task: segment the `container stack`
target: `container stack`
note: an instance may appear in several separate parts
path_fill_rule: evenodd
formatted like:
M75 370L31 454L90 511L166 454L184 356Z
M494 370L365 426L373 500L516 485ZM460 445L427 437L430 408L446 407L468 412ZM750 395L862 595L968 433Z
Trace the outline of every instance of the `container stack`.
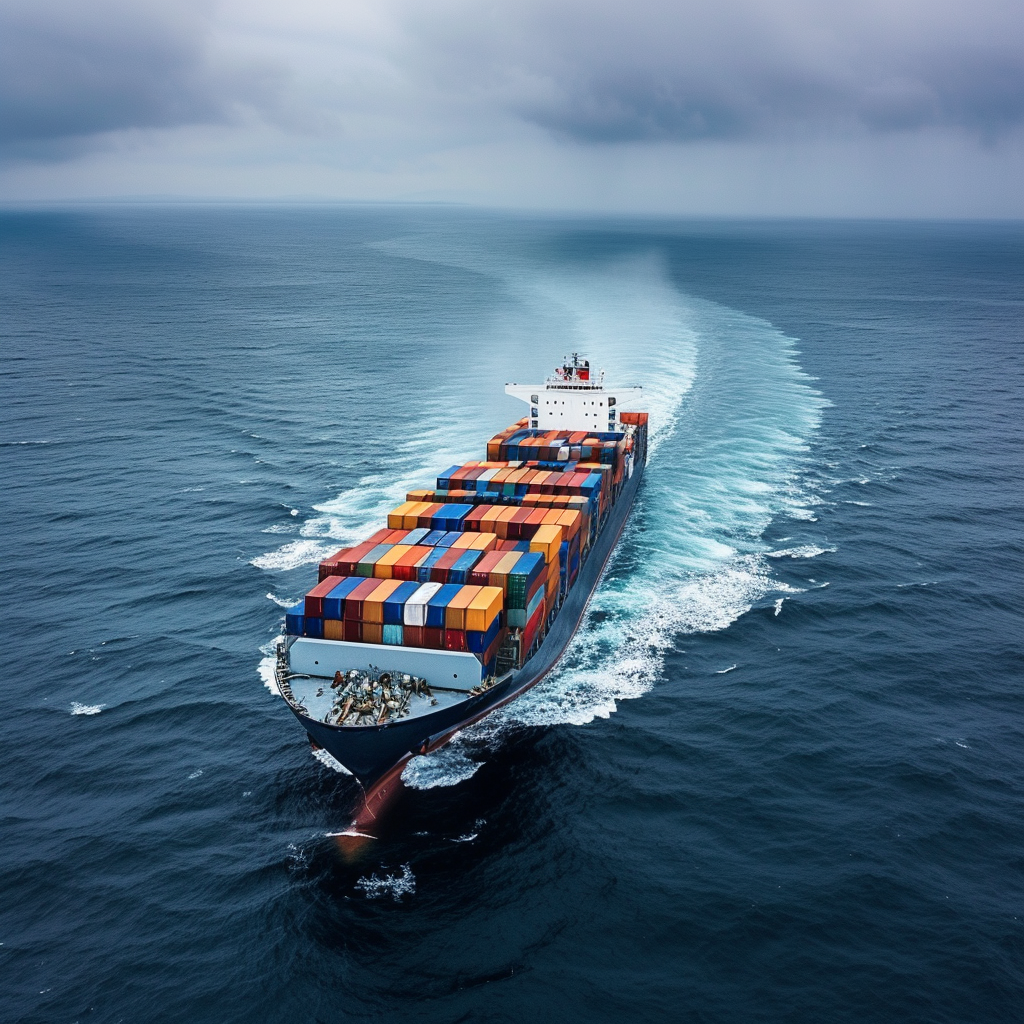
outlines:
M599 434L528 430L524 419L490 440L487 461L452 466L437 478L435 489L411 492L387 517L387 526L360 543L339 550L319 564L319 583L285 616L288 634L333 640L475 653L486 674L493 674L499 648L511 632L522 658L526 658L576 579L583 560L635 459L646 458L647 413L620 413L624 434Z
M291 634L321 639L469 652L475 654L488 675L493 673L495 660L503 635L503 592L500 586L408 582L361 577L330 577L318 583L286 616L286 631Z

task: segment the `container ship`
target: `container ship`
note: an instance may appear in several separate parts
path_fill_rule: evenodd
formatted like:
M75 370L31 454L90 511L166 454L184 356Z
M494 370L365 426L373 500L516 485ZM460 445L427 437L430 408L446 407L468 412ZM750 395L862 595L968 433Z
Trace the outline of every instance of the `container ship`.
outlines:
M648 414L622 408L641 399L641 388L606 388L603 371L592 374L589 362L574 353L541 385L507 384L504 392L529 404L529 414L488 441L485 460L451 466L437 477L434 489L414 491L388 515L386 525L357 545L340 550L319 564L319 581L286 616L285 634L277 649L276 679L281 693L315 748L326 750L359 781L365 796L359 823L373 820L411 757L437 749L466 726L524 693L553 669L572 639L630 512L646 464Z

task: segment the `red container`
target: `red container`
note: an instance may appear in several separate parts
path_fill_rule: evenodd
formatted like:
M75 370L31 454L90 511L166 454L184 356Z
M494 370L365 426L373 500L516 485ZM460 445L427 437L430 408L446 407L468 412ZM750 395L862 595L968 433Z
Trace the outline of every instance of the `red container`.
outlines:
M383 582L387 582L376 578L369 578L355 587L345 600L344 617L346 621L354 620L361 621L363 616L363 601ZM346 640L350 638L346 634Z
M344 548L319 563L319 580L322 581L332 575L345 575L338 568L338 564L339 560L344 559L350 550L349 548Z
M339 575L351 576L356 575L359 561L377 545L371 541L366 541L340 554L337 562Z
M440 650L444 649L445 630L442 628L423 627L424 639L423 647Z
M507 551L494 550L486 553L477 561L470 574L468 582L476 585L489 586L489 573L505 555Z
M493 658L497 653L500 646L505 637L507 630L503 628L498 631L494 640L485 653L476 655L482 664L486 665L490 663Z
M403 646L417 647L421 648L425 646L424 639L424 627L404 625L403 630Z
M466 635L464 630L445 629L445 649L451 651L466 651Z
M530 516L534 510L530 508L520 508L508 523L508 539L518 540L523 538L522 528L528 521Z
M462 548L450 548L431 568L431 582L447 583L448 579L448 570L467 552Z
M340 577L332 575L322 580L305 596L304 607L304 616L316 618L323 618L323 600L341 581Z
M435 549L431 547L419 545L413 547L397 560L392 569L392 578L398 580L416 582L418 578L418 565Z
M362 642L362 622L350 620L345 620L343 624L344 640L350 642Z

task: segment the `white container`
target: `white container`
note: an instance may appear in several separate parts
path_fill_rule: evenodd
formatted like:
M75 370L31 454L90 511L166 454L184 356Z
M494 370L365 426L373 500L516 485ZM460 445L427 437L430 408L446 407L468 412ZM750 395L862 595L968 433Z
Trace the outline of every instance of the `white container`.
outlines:
M440 589L443 584L436 582L429 582L421 585L406 601L403 611L403 621L405 626L426 626L426 608L429 601Z

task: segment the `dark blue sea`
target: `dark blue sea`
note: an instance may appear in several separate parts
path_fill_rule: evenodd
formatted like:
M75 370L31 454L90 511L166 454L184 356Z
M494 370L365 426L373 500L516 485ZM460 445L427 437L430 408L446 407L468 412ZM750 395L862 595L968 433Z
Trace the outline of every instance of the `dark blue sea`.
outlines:
M0 1018L5 1022L716 1022L1020 1022L1024 1006L1024 224L539 219L444 208L109 207L0 213L0 585L6 624L0 704ZM273 684L270 656L287 607L314 582L319 557L380 527L385 511L458 459L482 457L485 439L522 413L503 383L539 379L573 349L607 370L609 381L644 385L654 433L648 469L630 523L562 668L527 696L406 769L407 788L361 861L346 862L332 835L347 826L358 788L327 756L318 761Z

